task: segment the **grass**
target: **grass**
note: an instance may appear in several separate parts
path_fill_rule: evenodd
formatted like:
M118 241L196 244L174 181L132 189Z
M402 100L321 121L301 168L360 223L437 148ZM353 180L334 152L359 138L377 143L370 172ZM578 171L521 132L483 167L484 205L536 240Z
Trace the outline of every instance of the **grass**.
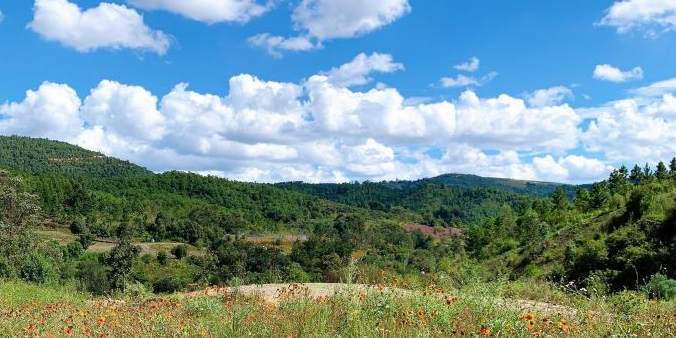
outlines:
M589 298L567 293L550 284L476 283L459 290L447 290L433 285L406 291L386 288L359 289L347 286L340 288L334 296L315 299L304 298L302 288L281 295L279 303L241 294L229 294L211 297L189 297L179 294L170 297L141 299L122 297L120 301L103 298L90 298L67 287L29 285L21 282L0 282L0 337L267 337L315 337L319 338L364 337L571 337L673 337L676 333L676 302L654 303L635 293L625 293L610 298L598 297ZM538 298L537 294L558 304L516 301L522 298Z
M77 235L72 234L68 229L62 228L43 228L36 231L37 234L45 238L56 241L61 245L65 245L77 239ZM158 251L164 251L169 252L172 248L185 243L165 242L135 242L134 244L139 246L141 249L141 254L157 255ZM96 253L109 252L117 245L112 241L103 241L97 240L91 244L87 251ZM204 255L205 251L193 246L188 245L188 254L190 255L199 256Z

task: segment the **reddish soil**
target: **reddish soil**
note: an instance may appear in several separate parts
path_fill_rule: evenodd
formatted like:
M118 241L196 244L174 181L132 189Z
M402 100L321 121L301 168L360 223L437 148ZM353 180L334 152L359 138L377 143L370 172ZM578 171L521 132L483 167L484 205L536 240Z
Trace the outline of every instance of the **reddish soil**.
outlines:
M456 228L442 228L435 232L435 228L426 225L418 224L409 224L404 227L407 232L413 232L420 231L423 235L432 237L436 239L446 238L447 237L458 236L463 234L463 230Z

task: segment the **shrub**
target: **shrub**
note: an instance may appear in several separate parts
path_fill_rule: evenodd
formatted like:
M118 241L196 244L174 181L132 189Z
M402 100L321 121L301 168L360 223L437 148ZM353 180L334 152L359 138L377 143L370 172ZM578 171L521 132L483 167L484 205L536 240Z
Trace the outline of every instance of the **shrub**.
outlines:
M81 234L88 231L86 224L82 221L78 220L71 223L70 228L71 233L77 235L77 234Z
M41 255L36 253L31 253L22 263L22 264L19 268L19 277L27 281L37 283L49 283L58 280L58 275L53 265Z
M4 257L0 257L0 279L11 279L16 277L16 273L15 269L11 266L8 260Z
M162 265L166 265L167 264L168 256L167 252L163 250L157 253L157 260L158 264Z
M187 246L182 244L183 245L179 245L171 249L171 254L174 255L175 258L180 260L181 259L187 256L188 251L188 247Z
M649 282L644 286L643 291L647 293L650 298L656 299L667 300L671 300L676 298L676 280L670 279L665 275L659 273L652 276Z
M168 276L170 277L165 277L158 280L153 283L153 289L155 293L173 293L180 290L184 288L184 283L178 279L174 277Z

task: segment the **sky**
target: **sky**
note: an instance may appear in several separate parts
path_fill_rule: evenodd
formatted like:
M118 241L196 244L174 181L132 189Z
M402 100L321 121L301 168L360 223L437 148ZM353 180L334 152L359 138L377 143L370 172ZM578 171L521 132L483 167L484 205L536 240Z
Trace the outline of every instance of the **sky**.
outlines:
M482 0L109 0L0 0L0 135L19 135L61 140L133 162L157 172L176 170L257 182L304 181L313 183L415 179L453 173L582 184L604 179L615 167L671 160L676 152L676 0L524 0L520 1Z

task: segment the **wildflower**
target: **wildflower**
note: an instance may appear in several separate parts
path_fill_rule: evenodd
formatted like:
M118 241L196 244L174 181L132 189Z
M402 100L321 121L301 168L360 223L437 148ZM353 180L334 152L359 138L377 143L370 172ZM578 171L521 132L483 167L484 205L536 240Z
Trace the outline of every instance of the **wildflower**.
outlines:
M106 317L104 316L102 316L98 318L98 322L99 326L103 326L106 322Z
M657 305L658 303L658 301L653 299L654 300L650 300L650 304L653 305Z
M546 318L542 320L542 323L547 326L551 324L551 320L547 318Z
M364 298L365 300L366 295L362 292L360 292L359 295L359 301L362 302L363 302Z
M67 336L72 336L73 332L72 329L64 329L63 333Z
M521 318L521 320L526 321L530 321L530 322L534 321L535 318L533 314L528 313L528 314L523 315Z
M482 326L482 327L479 333L480 333L481 336L486 336L490 335L490 330L484 326Z
M251 313L248 317L250 321L252 321L256 318L256 314L255 313Z
M562 331L566 332L569 331L569 325L567 321L565 320L561 320L559 323L559 325Z

